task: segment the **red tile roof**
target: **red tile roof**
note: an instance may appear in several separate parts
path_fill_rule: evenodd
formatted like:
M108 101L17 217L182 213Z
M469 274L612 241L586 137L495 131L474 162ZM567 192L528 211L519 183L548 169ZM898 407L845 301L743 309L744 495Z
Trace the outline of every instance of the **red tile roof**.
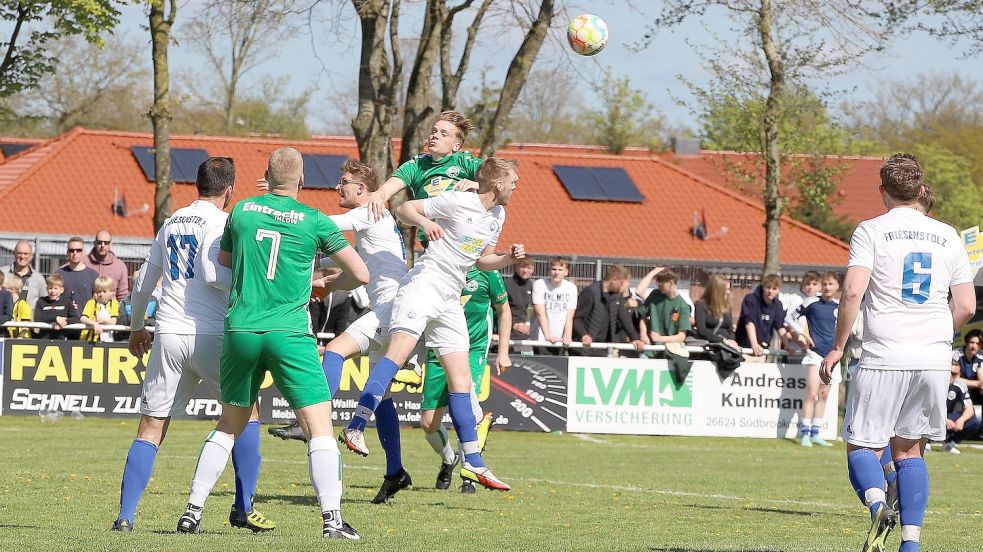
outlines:
M764 252L763 209L757 201L695 175L643 150L620 157L582 148L514 146L500 151L500 156L519 160L520 183L510 206L502 243L522 241L531 253L725 263L760 263ZM91 235L103 227L118 236L153 237L151 213L122 218L111 213L114 189L125 195L131 214L146 203L153 209L154 184L146 180L129 147L153 145L150 134L76 129L42 146L46 150L29 168L0 180L0 230L30 233ZM209 154L234 157L238 174L235 201L255 194L254 180L263 174L268 154L287 144L305 153L358 156L353 137L333 137L307 141L255 138L172 136L172 147L205 149ZM639 204L571 200L552 170L553 164L624 167L646 199ZM848 245L798 222L782 220L782 263L794 265L843 266L847 257ZM339 212L335 191L305 188L300 199L330 214ZM711 233L726 225L727 235L703 242L690 236L694 210L705 209ZM172 204L175 209L189 203L196 196L193 185L174 184Z
M885 212L878 190L879 178L879 169L885 158L879 157L845 156L828 156L823 159L829 165L843 166L845 170L840 177L836 197L832 199L834 212L855 223L875 217ZM659 154L667 161L705 179L757 197L761 196L761 183L756 183L752 186L742 186L732 175L734 166L747 167L755 167L763 180L763 166L760 160L760 154L731 152L703 151L700 155L690 156L682 156L667 152Z

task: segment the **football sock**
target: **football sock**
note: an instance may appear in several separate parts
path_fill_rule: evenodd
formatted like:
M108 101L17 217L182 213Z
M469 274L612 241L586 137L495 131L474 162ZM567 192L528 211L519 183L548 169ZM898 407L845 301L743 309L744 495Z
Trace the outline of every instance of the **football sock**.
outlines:
M323 357L322 366L332 399L336 394L340 384L343 369L344 357L332 351L325 351Z
M925 462L923 458L918 457L914 458L906 458L896 462L897 480L900 513L901 537L903 542L909 541L914 543L915 548L909 548L909 550L918 550L917 545L929 496L929 481Z
M873 513L875 505L886 500L884 474L879 461L874 451L869 449L858 449L848 453L848 469L850 481L859 498Z
M887 484L890 485L896 481L897 475L895 466L893 460L890 442L882 451L880 461L885 477Z
M150 480L158 450L158 446L148 441L138 438L133 441L128 453L122 477L120 497L120 511L118 519L125 519L133 523L137 506Z
M454 451L449 442L449 433L444 425L440 424L436 432L424 434L427 441L436 453L441 456L443 464L450 464L454 461L455 455Z
M377 408L397 371L400 367L388 357L383 357L371 370L368 380L365 385L353 418L347 428L363 431L368 421Z
M309 451L309 463L310 477L322 514L330 512L337 512L338 526L340 526L340 510L342 491L342 467L338 445L333 436L319 436L311 439L308 445Z
M397 475L403 471L403 466L401 462L401 450L398 414L391 397L381 402L375 412L376 426L380 442L386 454L387 470L385 475L390 476Z
M809 435L811 430L811 419L800 419L800 435L803 436Z
M448 405L454 426L466 461L475 467L486 467L480 455L480 451L477 441L476 421L471 403L471 394L467 392L449 392Z
M224 471L234 444L233 436L214 429L207 437L199 455L198 461L192 482L189 503L198 507L202 507L215 484Z
M916 541L907 541L903 540L899 549L899 552L919 552L920 550L919 543Z
M811 437L818 437L821 429L821 426L823 422L822 418L812 418L812 424L810 429L810 433Z
M235 476L236 491L234 504L237 509L248 513L252 511L252 505L257 483L261 461L260 450L260 422L256 420L250 420L233 446L231 453Z

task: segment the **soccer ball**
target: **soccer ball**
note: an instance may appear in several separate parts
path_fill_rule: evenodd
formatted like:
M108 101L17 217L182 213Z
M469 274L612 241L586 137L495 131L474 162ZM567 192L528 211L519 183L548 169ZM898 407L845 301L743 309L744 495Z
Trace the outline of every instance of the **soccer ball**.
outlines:
M607 25L603 20L592 14L583 14L570 21L567 31L568 42L573 50L578 54L585 56L592 56L598 54L605 46L609 37Z

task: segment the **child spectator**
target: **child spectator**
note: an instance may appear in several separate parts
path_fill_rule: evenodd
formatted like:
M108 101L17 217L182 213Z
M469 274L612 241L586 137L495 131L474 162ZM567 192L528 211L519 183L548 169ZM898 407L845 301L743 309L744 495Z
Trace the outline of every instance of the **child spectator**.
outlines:
M31 307L26 300L21 298L20 295L23 284L22 278L15 274L7 275L1 287L10 295L12 301L11 310L11 320L16 322L31 321L32 317ZM25 338L30 336L30 332L29 328L9 327L7 333L11 338L21 337Z
M93 329L81 331L81 340L95 342L113 342L112 332L103 332L102 324L116 324L119 313L119 303L115 296L115 288L113 279L108 276L99 276L94 283L94 297L86 302L80 317L82 323Z
M839 291L840 285L839 275L832 272L825 272L820 279L821 293L819 297L807 297L797 311L798 315L806 320L811 332L811 346L802 362L807 372L807 382L806 393L800 417L800 444L806 448L815 445L827 447L832 445L820 437L819 433L822 426L826 403L831 385L821 385L819 378L819 367L823 359L832 349L834 344L838 302L834 295ZM838 366L833 372L833 385L839 382L839 371Z
M44 339L65 339L69 337L61 330L66 325L78 323L79 319L78 311L67 295L63 294L65 290L63 278L57 274L53 274L46 279L47 296L39 298L36 304L34 314L36 322L45 322L51 324L53 329L43 329L38 331L38 337Z
M535 281L532 288L532 302L535 315L531 324L530 334L534 340L544 340L555 344L562 343L569 346L573 338L573 318L578 306L578 290L574 284L565 279L569 271L569 261L561 257L556 257L550 260L550 277Z
M820 292L820 274L815 271L809 271L804 274L797 293L780 294L779 298L785 309L785 328L798 337L796 344L803 354L814 345L809 336L807 322L799 312L799 308L806 299L818 296Z
M681 343L685 340L686 334L691 328L691 309L678 292L678 276L671 270L666 269L658 272L655 278L657 286L648 296L639 310L642 316L639 327L639 333L642 338L643 342L654 344Z
M955 454L961 454L956 445L966 438L975 438L979 433L981 423L975 412L965 381L960 378L959 369L954 363L951 368L951 376L946 401L947 413L945 442L942 450Z
M754 356L746 357L746 361L753 362L764 362L764 349L767 348L773 333L777 331L780 337L785 338L787 332L784 326L785 312L782 304L778 297L781 287L781 278L775 274L769 274L763 277L762 282L752 293L746 296L743 300L736 333L737 341L743 348L751 348Z

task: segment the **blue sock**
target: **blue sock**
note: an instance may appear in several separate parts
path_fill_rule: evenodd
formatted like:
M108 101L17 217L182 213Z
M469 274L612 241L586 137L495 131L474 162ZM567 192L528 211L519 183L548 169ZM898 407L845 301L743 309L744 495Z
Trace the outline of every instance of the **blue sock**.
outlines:
M896 480L897 474L892 464L891 468L887 467L893 463L892 450L890 443L882 450L881 463L882 469L885 473L885 478L888 485L893 484Z
M820 431L820 426L818 425L812 425L811 428L810 433L811 437L816 437L819 435Z
M800 428L800 436L805 436L810 435L810 426L806 425L802 425Z
M900 520L903 535L905 526L916 526L921 528L929 496L929 482L926 465L923 458L917 457L915 458L906 458L896 462L898 494L899 498Z
M154 443L140 439L134 439L128 453L122 477L120 500L120 511L118 519L125 519L133 523L136 509L144 491L149 483L152 473L158 448Z
M898 552L919 552L920 550L919 543L914 541L902 541L901 545Z
M345 358L338 354L332 351L325 351L323 355L322 366L331 396L332 398L335 397L340 384Z
M347 428L363 431L369 419L378 407L392 380L399 368L397 364L387 357L383 357L372 369L361 396L354 416Z
M380 442L386 454L387 470L385 475L390 476L397 475L403 471L403 466L401 462L401 452L398 414L391 397L381 402L375 412L376 426Z
M874 451L869 449L858 449L848 453L848 468L850 481L861 502L872 509L876 504L884 501L885 480L883 470ZM875 492L873 497L868 497L868 491L875 489L880 493Z
M465 460L475 467L484 467L485 465L480 455L477 443L477 421L473 412L470 393L466 392L459 393L449 392L448 406L459 442L464 452Z
M260 422L256 420L250 420L241 434L235 441L231 454L235 475L236 491L234 505L239 511L251 512L253 500L256 489L261 460L260 451Z

